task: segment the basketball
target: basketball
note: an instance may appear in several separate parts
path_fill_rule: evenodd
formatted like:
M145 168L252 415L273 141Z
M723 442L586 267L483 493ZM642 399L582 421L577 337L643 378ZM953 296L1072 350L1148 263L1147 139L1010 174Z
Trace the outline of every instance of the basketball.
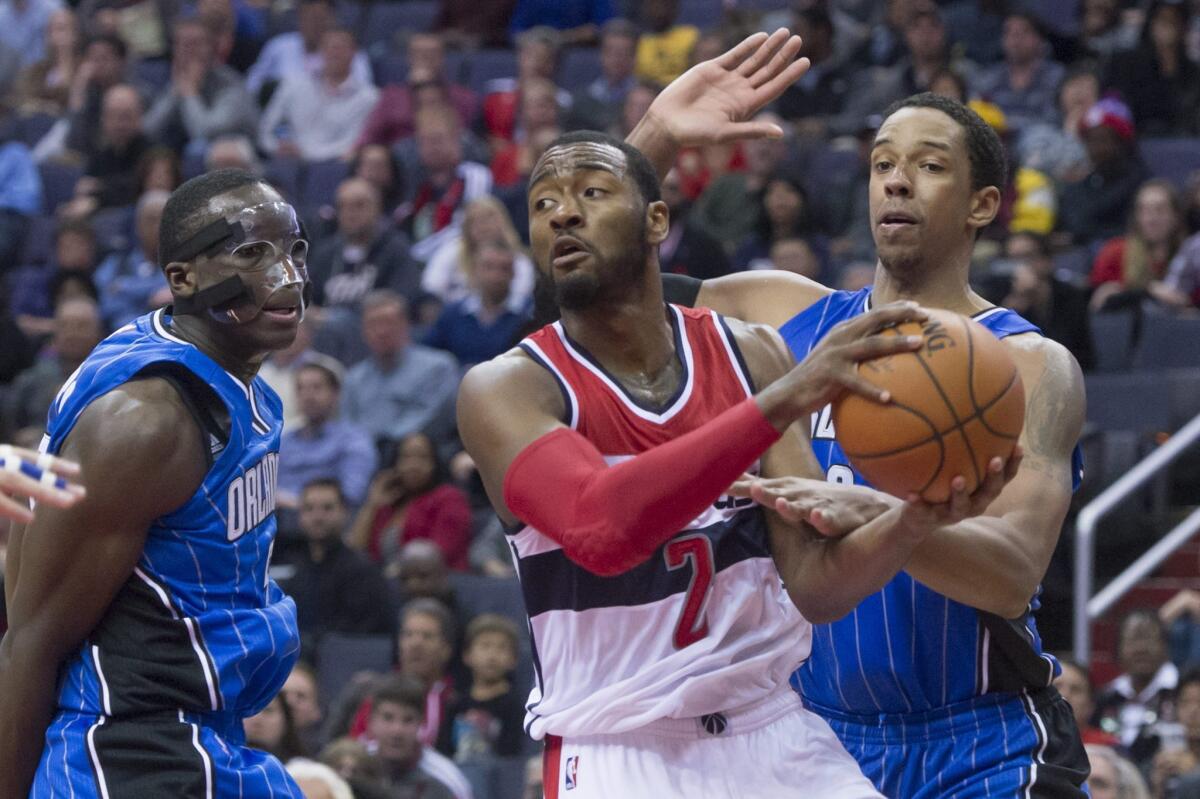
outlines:
M833 406L833 420L837 438L853 467L878 489L902 498L914 492L930 503L949 500L953 478L960 474L966 479L968 491L974 491L985 478L987 465L993 457L1010 457L1023 426L1025 405L1023 385L1015 364L1000 341L979 323L955 313L930 309L925 323L909 322L884 331L884 335L920 335L924 340L919 350L866 361L859 365L859 375L890 392L892 401L883 405L853 394L844 394Z

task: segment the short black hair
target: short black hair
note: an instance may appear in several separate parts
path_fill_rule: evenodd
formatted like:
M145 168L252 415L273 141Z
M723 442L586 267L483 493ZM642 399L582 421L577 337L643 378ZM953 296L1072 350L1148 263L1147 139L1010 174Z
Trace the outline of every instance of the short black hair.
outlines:
M168 265L164 254L176 252L183 243L212 220L202 214L208 202L214 197L241 187L256 184L270 186L259 177L248 171L237 169L222 169L208 172L188 180L172 192L165 205L159 231L159 250L158 257L160 268Z
M646 156L639 150L623 140L609 134L591 130L581 130L567 133L558 137L549 144L546 149L578 143L589 143L609 145L622 151L626 157L631 176L646 204L661 200L661 187L655 169Z
M128 47L125 41L118 35L111 33L98 33L88 38L83 49L84 52L94 44L99 43L105 44L113 50L121 60L125 60L128 55Z
M989 186L994 186L1002 190L1006 184L1007 174L1007 160L1004 147L997 133L973 110L953 99L927 92L923 92L895 102L886 109L883 116L885 120L900 110L906 108L929 108L944 113L962 127L965 135L971 171L971 187L973 191Z
M412 709L423 719L425 718L426 700L426 689L415 677L397 674L389 676L382 680L371 694L371 713L375 714L384 703L397 704Z
M313 489L324 488L332 490L336 495L340 504L346 506L347 502L340 482L336 479L327 477L316 478L304 484L301 490L301 496Z

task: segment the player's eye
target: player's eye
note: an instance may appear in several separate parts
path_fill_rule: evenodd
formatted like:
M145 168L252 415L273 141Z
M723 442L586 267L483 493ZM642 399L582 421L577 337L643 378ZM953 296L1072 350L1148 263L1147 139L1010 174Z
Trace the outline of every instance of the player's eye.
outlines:
M926 170L935 173L944 171L944 167L940 164L935 162L930 162L923 165Z
M605 193L604 190L598 187L587 187L584 191L584 196L588 198L595 198L601 196Z
M876 162L874 166L876 172L885 172L889 170L892 166L890 162L880 160Z
M541 198L536 200L534 204L534 209L537 211L542 211L546 210L549 206L550 202L549 198Z
M251 261L256 261L265 255L267 250L267 245L260 243L254 243L239 247L233 254L240 259Z

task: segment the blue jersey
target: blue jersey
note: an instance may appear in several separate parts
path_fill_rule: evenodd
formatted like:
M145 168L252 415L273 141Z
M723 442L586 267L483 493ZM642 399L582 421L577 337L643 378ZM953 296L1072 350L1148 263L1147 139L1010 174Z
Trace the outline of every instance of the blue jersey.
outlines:
M105 717L143 715L163 711L234 718L256 714L275 696L292 668L300 647L294 604L266 574L277 526L274 514L278 451L282 425L281 402L260 377L248 384L229 373L195 347L170 332L168 315L159 310L123 327L101 342L62 388L51 409L43 449L57 454L84 410L98 398L150 369L185 369L211 389L225 406L231 423L227 440L216 453L200 487L182 507L153 521L136 567L96 627L61 671L58 701L59 711Z
M792 683L812 705L860 715L921 713L995 691L1015 691L1049 685L1059 669L1056 659L1043 651L1033 614L1040 606L1037 593L1031 598L1024 615L1017 620L1006 620L955 601L927 588L902 571L878 593L868 597L848 616L832 624L814 626L813 656L792 675ZM838 323L870 309L870 287L856 292L834 292L783 324L779 332L800 360ZM812 417L812 447L830 482L868 483L852 469L835 437L829 406ZM1024 333L1039 333L1039 329L1010 310L995 307L974 315L974 319L999 338ZM1081 478L1081 454L1076 448L1073 466L1075 487Z

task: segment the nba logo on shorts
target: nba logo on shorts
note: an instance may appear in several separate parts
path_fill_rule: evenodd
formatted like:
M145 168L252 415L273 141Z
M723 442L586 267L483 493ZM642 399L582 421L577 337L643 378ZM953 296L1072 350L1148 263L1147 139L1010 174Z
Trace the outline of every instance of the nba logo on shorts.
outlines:
M569 756L565 762L565 786L566 790L574 789L577 785L577 772L579 756Z

